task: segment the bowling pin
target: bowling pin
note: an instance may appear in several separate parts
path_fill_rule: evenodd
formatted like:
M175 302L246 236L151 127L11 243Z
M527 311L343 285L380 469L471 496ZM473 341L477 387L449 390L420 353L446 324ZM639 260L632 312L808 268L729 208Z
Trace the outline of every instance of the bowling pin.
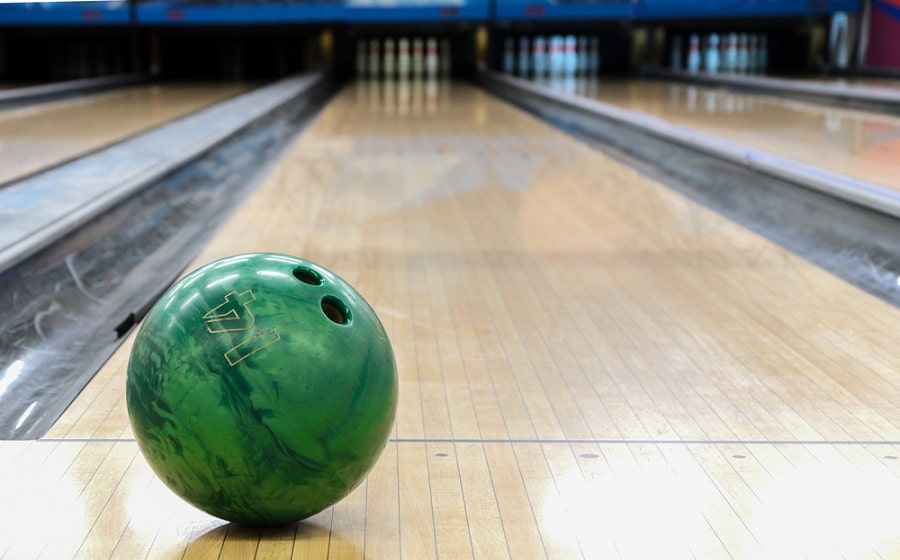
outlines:
M849 21L847 13L843 12L837 12L832 15L828 41L828 59L831 64L840 69L844 69L849 65L850 57L850 49L848 40L849 28Z
M542 36L537 36L533 42L533 57L534 75L537 80L545 77L548 68L547 47L546 39Z
M504 40L502 69L505 74L513 74L515 62L514 59L514 39L511 37L506 37Z
M438 47L437 40L433 37L429 37L426 41L426 52L425 63L427 76L432 79L436 77L439 69Z
M675 71L680 71L682 66L682 41L680 35L675 35L672 40L670 55L670 70Z
M748 42L748 73L753 74L758 73L758 61L759 63L758 54L758 38L757 34L750 34Z
M692 34L690 37L689 51L687 63L687 68L688 72L695 73L699 71L701 66L700 41L697 34Z
M414 77L421 77L424 70L424 53L423 42L421 38L414 38L412 42L412 69Z
M588 61L588 74L591 76L596 76L599 74L602 62L599 45L599 40L597 36L592 36L589 38Z
M573 35L569 35L565 37L564 48L564 74L568 77L574 77L577 71L577 38Z
M409 40L405 37L401 37L398 42L397 70L398 74L401 79L408 78L410 71L410 59Z
M588 40L586 35L580 35L577 40L577 74L582 75L586 75L588 72Z
M730 33L727 40L726 55L724 61L724 67L727 72L732 73L737 71L738 57L738 37L736 33Z
M357 40L356 65L356 72L357 78L362 78L366 74L367 68L367 45L365 40Z
M714 74L718 72L720 64L719 53L719 37L717 33L713 33L709 36L704 65L707 72Z
M396 60L395 55L395 41L391 38L384 39L384 50L383 69L386 77L390 78L394 77Z
M768 59L767 40L767 36L764 34L759 37L759 43L757 55L758 62L757 63L758 72L764 75L767 71Z
M737 71L741 74L746 74L748 69L748 37L746 33L741 33L738 39L737 62Z
M380 45L378 39L371 39L369 43L369 59L368 68L370 77L377 78L380 73Z
M528 38L523 36L519 38L518 53L518 73L522 78L527 78L530 71L530 47Z
M550 44L550 52L549 56L550 70L550 74L555 77L560 77L563 73L565 65L564 38L558 34L551 37Z

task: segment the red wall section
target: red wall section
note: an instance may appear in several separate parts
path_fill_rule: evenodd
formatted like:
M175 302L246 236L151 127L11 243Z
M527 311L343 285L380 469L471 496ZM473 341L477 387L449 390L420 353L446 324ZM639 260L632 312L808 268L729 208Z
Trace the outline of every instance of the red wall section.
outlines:
M869 30L869 39L867 57L867 63L872 66L900 68L900 0L873 0Z

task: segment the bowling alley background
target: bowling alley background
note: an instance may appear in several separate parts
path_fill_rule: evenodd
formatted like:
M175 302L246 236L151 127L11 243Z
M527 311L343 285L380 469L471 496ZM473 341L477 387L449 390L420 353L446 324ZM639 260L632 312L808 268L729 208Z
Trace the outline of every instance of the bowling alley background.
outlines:
M0 0L0 560L93 558L606 559L900 558L900 126L900 0Z
M429 38L436 41L445 64L452 58L454 75L468 76L479 66L520 73L567 73L628 73L648 64L695 70L756 73L810 71L828 67L898 67L900 6L895 0L746 0L731 2L712 0L594 0L582 1L520 0L292 1L280 2L131 0L0 4L0 80L75 79L127 72L144 72L168 78L205 78L250 79L283 76L301 70L324 69L341 78L363 73L368 76L385 72L357 60L362 49L368 58L400 57L400 38L407 40L411 67L418 51L423 57Z

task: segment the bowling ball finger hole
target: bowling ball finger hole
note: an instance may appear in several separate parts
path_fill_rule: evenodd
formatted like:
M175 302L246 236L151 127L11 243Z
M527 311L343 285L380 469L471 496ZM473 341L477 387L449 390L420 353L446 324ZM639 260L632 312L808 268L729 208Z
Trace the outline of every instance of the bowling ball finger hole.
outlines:
M321 300L321 307L324 314L333 322L340 325L345 325L349 323L351 319L351 315L348 307L338 298L331 296L327 296Z
M298 267L293 270L293 276L303 283L310 285L317 286L321 285L323 281L321 276L318 272L306 267Z

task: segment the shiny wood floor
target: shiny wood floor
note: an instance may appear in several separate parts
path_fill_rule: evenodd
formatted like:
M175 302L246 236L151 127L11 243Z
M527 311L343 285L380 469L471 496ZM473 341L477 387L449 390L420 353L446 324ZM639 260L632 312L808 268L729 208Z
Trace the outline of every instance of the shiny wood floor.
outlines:
M82 155L163 123L182 116L247 90L251 84L173 84L130 87L71 99L0 110L0 184L5 183Z
M333 101L196 260L195 266L229 254L259 250L291 253L317 261L344 276L372 303L392 337L401 376L401 401L394 436L367 482L336 506L294 526L263 531L226 524L180 502L154 477L132 441L122 394L128 343L110 360L44 440L0 443L0 558L589 558L900 558L900 366L896 333L899 311L481 91L463 85L398 88L359 83Z

